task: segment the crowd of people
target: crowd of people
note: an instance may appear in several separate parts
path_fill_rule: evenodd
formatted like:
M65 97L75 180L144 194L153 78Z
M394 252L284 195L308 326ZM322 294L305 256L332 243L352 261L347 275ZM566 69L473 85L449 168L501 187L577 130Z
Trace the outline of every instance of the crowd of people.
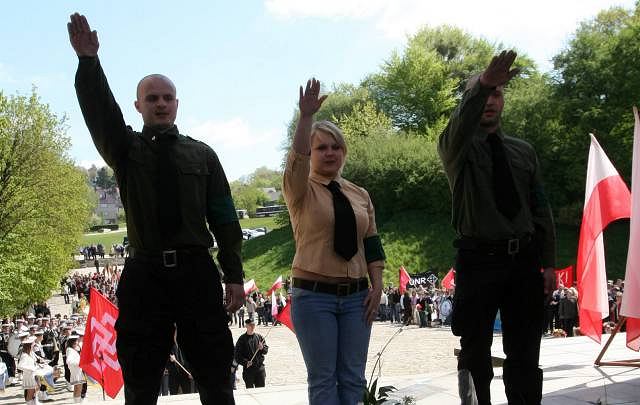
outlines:
M98 243L84 246L79 249L80 254L83 256L85 261L92 260L96 260L99 258L104 259L106 254L105 248L103 244ZM108 253L110 257L119 257L123 258L126 256L127 248L127 244L117 243L112 244Z
M64 378L68 390L73 392L74 402L81 402L85 396L87 388L86 379L79 365L86 317L82 314L50 316L50 312L42 311L42 305L34 307L36 313L21 314L12 318L2 319L0 338L0 391L4 391L6 386L14 384L22 384L26 404L35 404L49 399L49 395L53 393L56 380Z
M567 287L560 283L558 287L553 293L549 302L546 306L545 321L545 336L563 336L571 337L580 334L579 320L578 292L575 286ZM609 315L603 321L603 333L611 333L620 319L619 312L623 296L624 286L624 282L621 278L616 280L608 280L607 285L607 294L609 306Z
M116 292L122 271L122 268L116 265L106 264L103 268L98 267L95 272L88 273L76 272L61 280L61 293L65 299L65 303L71 303L73 312L84 312L90 295L90 290L92 287L96 289L110 301L117 304Z
M62 294L72 307L72 316L52 315L46 302L34 304L27 313L2 321L2 332L0 336L0 391L12 383L22 383L26 400L47 400L56 379L63 378L79 402L86 395L86 380L81 374L78 363L88 306L91 286L117 305L115 293L122 270L116 266L107 265L98 271L87 274L77 272L61 280ZM412 285L401 294L399 288L389 284L382 292L376 321L407 326L434 327L450 325L455 290L430 286ZM266 327L279 325L272 315L272 296L255 290L247 296L244 305L229 318L229 326L245 327L247 331L236 341L232 371L233 386L236 387L236 370L242 365L242 377L247 388L264 387L266 376L264 362L268 349L265 338L255 332L256 324ZM572 336L579 334L577 289L559 284L546 307L545 335ZM159 395L172 395L198 392L191 373L189 364L175 341L163 375ZM619 319L619 311L625 284L619 279L608 283L610 314L603 322L603 332L609 334ZM278 313L291 301L290 284L287 279L283 292L275 294Z

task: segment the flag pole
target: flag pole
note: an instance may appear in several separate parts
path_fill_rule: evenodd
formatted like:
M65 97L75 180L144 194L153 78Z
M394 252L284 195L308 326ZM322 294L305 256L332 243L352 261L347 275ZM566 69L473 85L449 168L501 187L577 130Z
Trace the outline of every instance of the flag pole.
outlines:
M191 373L190 373L177 359L173 361L190 377L192 377Z
M264 343L266 342L266 338L270 333L274 326L273 324L272 324L267 332L263 338L262 336L262 342L260 343ZM248 361L251 361L251 363L257 354L258 352L258 350L256 350L253 355L251 359Z
M99 358L101 377L101 385L102 391L103 401L106 401L104 385L104 381L103 362L103 355L101 350L99 353L98 360Z
M601 361L605 353L609 347L613 340L615 336L620 330L625 323L627 318L625 316L621 316L616 326L594 363L595 366L613 366L636 367L640 367L640 359L635 359L615 361Z

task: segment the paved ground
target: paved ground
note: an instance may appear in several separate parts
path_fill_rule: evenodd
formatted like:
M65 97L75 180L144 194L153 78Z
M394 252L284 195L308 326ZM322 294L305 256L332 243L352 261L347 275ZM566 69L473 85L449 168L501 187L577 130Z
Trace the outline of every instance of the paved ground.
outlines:
M421 329L411 325L395 336L382 356L382 376L387 377L401 377L412 373L420 374L455 370L456 361L453 352L457 340L448 329L427 328ZM266 384L271 387L278 386L299 386L306 383L306 371L300 350L294 334L284 326L269 328L258 326L256 331L266 337L270 349L265 361L267 375ZM390 337L401 328L387 323L375 323L369 350L367 378L371 375L371 370L379 352ZM0 399L1 404L23 404L20 387L10 387ZM61 404L72 403L71 394L65 390L63 384L58 384L52 403ZM92 401L102 400L100 386L89 386L88 399ZM232 326L234 341L245 329ZM241 377L238 382L238 388L245 388Z

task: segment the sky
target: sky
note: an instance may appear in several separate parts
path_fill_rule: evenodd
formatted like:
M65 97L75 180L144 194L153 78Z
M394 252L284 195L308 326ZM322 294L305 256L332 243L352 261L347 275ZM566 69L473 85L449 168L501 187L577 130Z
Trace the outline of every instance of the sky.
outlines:
M385 0L248 0L237 1L205 0L172 1L23 0L4 2L0 26L0 90L7 94L29 95L34 85L42 103L48 104L58 117L66 117L67 133L72 143L69 154L78 165L103 167L104 163L92 143L77 103L74 87L77 58L69 43L66 25L70 14L77 11L86 16L92 28L97 30L100 44L99 55L113 93L129 125L138 130L142 129L142 120L133 105L136 85L143 76L153 73L163 73L173 80L178 90L179 108L176 123L181 133L206 142L216 151L230 181L250 174L258 167L279 168L282 160L286 127L296 107L299 86L312 76L320 79L325 87L344 82L357 84L369 74L376 72L394 50L401 52L408 36L424 26L453 25L493 42L515 47L533 58L542 71L552 69L551 58L566 47L579 22L592 18L601 10L614 6L633 7L636 0L539 0L535 2L516 0L475 1Z

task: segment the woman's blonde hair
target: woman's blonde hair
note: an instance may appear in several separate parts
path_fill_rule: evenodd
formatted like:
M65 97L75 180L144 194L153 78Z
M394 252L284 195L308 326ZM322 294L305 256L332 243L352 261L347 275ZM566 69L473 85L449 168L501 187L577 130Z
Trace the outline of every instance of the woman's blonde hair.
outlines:
M347 148L343 133L335 124L326 120L315 122L312 126L310 140L311 144L317 131L321 131L329 134L333 136L334 140L340 145L344 152L346 157L347 152Z

